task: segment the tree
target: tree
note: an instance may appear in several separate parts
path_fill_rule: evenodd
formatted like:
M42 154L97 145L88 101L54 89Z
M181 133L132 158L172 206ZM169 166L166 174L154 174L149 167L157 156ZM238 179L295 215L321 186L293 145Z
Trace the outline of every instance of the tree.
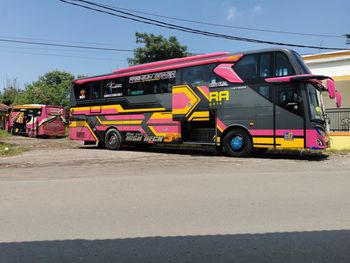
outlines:
M19 87L19 83L15 77L14 79L10 80L11 79L6 79L6 85L2 93L0 93L0 102L5 104L8 105L12 105L21 92L20 88Z
M136 43L140 44L144 44L144 47L139 47L134 50L134 58L128 58L128 62L130 66L133 65L147 63L167 59L185 57L190 55L187 51L187 46L182 46L174 36L170 36L168 40L161 35L156 36L152 34L142 33L136 32L135 35L136 39Z
M39 79L26 86L24 91L18 96L16 98L14 102L16 104L28 104L26 103L44 104L57 105L68 106L69 102L69 94L71 83L74 78L72 74L67 72L55 70L47 73L44 75L39 77Z

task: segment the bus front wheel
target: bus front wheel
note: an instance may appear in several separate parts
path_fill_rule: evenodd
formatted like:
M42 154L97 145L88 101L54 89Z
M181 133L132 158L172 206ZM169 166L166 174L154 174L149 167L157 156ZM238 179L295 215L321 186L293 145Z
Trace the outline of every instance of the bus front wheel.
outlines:
M230 156L235 157L246 157L251 155L253 149L252 145L252 141L248 133L243 130L239 129L232 129L234 130L228 132L224 138L223 144L225 152Z
M119 131L115 129L112 129L108 130L105 136L105 145L107 149L112 150L119 150L121 147L122 139L121 135Z

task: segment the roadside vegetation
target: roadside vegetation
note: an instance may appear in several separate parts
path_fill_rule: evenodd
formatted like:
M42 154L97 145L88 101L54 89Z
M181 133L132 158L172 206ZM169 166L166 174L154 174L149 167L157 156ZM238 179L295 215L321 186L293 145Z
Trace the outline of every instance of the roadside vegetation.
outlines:
M8 137L13 136L11 134L4 130L1 130L0 128L0 138Z
M0 142L0 157L2 157L13 156L21 153L25 151L26 150L22 147L12 145Z
M25 148L19 146L13 145L6 143L0 141L0 158L2 157L13 156L21 153L25 151ZM4 130L0 130L0 140L3 138L7 138L12 136L12 135Z

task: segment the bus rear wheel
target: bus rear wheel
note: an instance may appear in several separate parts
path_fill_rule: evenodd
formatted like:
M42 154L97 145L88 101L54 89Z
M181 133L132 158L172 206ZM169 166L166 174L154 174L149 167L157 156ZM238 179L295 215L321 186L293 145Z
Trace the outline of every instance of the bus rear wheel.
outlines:
M251 155L253 149L252 144L252 142L250 136L244 130L238 129L232 129L234 130L228 132L224 138L223 144L225 152L230 156L235 157L246 157Z
M121 149L122 138L120 133L118 130L114 129L111 129L107 131L105 135L105 145L107 149L112 150L117 150Z

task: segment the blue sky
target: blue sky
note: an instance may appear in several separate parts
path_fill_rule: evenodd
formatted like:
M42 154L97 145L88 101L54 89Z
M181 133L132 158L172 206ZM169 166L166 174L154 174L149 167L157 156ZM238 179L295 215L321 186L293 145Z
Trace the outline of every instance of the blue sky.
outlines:
M207 53L219 51L228 51L232 52L271 47L267 45L233 41L195 35L138 23L102 14L65 4L57 0L0 0L0 38L79 45L97 45L105 47L124 49L133 49L137 47L134 35L136 31L163 35L167 37L173 35L177 37L181 44L186 45L189 51L195 53ZM91 0L91 1L129 9L168 16L234 26L249 27L265 29L340 36L346 33L350 33L350 21L349 17L350 1L346 0L320 1L295 0L291 1L243 0L213 0L209 1L191 0L166 1L154 0L143 1L139 0ZM126 67L128 57L132 57L133 52L114 52L83 50L74 50L66 48L35 46L0 42L0 90L4 87L7 79L17 78L21 86L36 80L39 76L56 69L70 72L74 74L97 75L111 72L116 69ZM154 18L164 21L203 30L238 36L284 42L320 46L328 46L350 48L345 42L345 38L313 37L250 31L186 23L158 18ZM308 54L319 53L319 50L296 48L299 53Z

